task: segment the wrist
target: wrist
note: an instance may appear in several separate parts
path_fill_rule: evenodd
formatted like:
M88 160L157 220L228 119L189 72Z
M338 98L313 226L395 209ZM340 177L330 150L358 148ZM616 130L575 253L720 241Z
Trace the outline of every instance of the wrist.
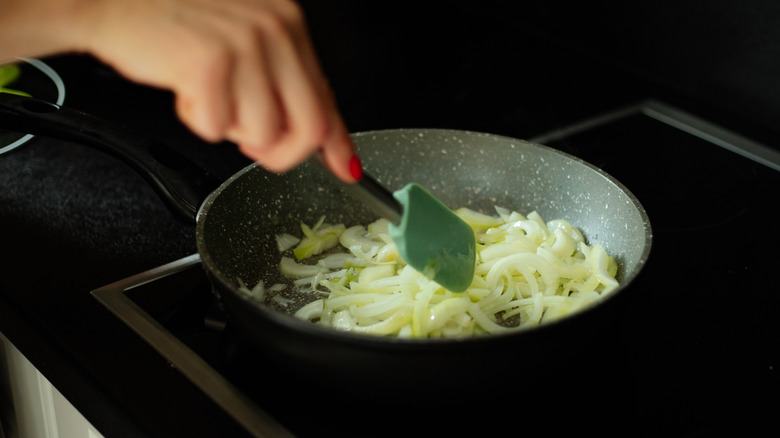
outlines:
M95 12L102 0L7 0L3 3L0 18L0 63L9 61L19 57L39 57L64 52L82 52L88 50L91 21L95 16Z

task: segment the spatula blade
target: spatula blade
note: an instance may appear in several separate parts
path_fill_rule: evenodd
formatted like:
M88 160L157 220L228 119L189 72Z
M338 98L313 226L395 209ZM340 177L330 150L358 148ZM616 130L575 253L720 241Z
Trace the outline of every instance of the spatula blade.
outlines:
M473 279L475 267L476 248L474 232L469 225L418 184L411 183L392 194L403 207L403 214L399 223L390 225L389 232L403 258L414 268L452 292L463 292L470 286Z

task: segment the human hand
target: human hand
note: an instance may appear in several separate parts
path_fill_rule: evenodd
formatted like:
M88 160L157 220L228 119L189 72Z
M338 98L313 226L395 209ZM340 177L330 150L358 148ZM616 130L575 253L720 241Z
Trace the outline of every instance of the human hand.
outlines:
M228 140L236 143L243 153L270 170L280 172L290 169L317 151L321 151L324 161L337 177L349 182L359 176L354 167L357 163L354 148L311 44L302 10L291 0L31 0L11 1L13 7L37 11L38 17L29 17L28 26L45 15L52 41L42 40L37 47L28 47L29 51L46 52L72 50L90 52L129 79L147 85L171 90L175 94L176 110L182 122L203 139L213 142ZM30 56L38 53L19 53L14 56ZM17 32L23 32L23 26L16 25Z

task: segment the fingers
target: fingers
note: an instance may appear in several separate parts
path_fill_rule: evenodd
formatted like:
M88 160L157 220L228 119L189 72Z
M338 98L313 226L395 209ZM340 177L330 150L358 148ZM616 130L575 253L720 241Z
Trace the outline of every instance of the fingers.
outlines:
M286 104L282 100L282 94L278 84L278 73L274 72L275 54L278 50L279 36L269 34L268 30L260 31L252 21L244 21L240 27L227 22L232 28L224 30L231 33L234 48L236 52L237 62L230 86L231 92L227 97L232 100L233 115L232 122L225 134L228 139L240 144L246 144L259 149L271 147L279 141L287 126Z
M212 4L207 3L190 16L185 25L191 31L197 28L197 35L192 35L193 41L186 45L194 50L174 58L174 62L191 67L172 86L177 98L177 110L180 117L194 132L209 141L231 140L237 143L247 142L258 149L276 143L285 128L285 115L284 108L280 101L275 74L271 70L273 62L270 58L276 49L266 32L262 31L245 11L216 7Z
M354 182L358 180L362 177L363 171L360 160L356 154L353 143L346 129L342 123L338 123L337 127L333 129L323 143L321 150L322 155L326 165L336 176L346 182Z
M224 0L217 2L202 0L137 0L133 2L112 2L110 11L96 19L104 33L93 39L99 43L90 47L127 77L142 83L172 90L176 96L176 110L181 120L195 133L210 142L228 140L237 144L242 152L272 171L283 172L295 166L320 149L327 164L338 177L346 181L354 181L348 165L354 154L354 148L315 55L301 9L291 0Z
M270 94L247 93L242 89L234 95L239 102L239 116L228 137L241 145L242 149L259 157L266 156L278 157L267 166L282 170L287 169L315 150L324 139L329 128L327 117L328 105L318 88L317 77L306 69L307 62L294 37L302 23L292 21L288 22L274 15L259 12L255 19L262 31L256 38L265 54L264 59L268 74L265 79L270 85ZM258 106L258 98L266 99L275 105L277 120L276 124L265 123L247 111L242 113L240 108ZM240 87L248 81L261 79L252 75L256 66L244 64L249 77L236 79L235 84ZM281 149L273 154L265 153L267 149ZM250 47L250 51L259 49Z
M349 170L349 162L354 153L354 148L333 100L331 91L321 72L307 35L302 16L292 13L283 20L265 15L258 17L264 30L263 39L269 71L269 78L274 84L274 103L278 104L282 123L274 126L264 125L265 135L244 135L240 128L231 130L230 138L237 142L244 153L272 171L281 172L290 169L318 150L323 150L327 164L339 178L351 182L355 180ZM258 120L250 117L243 119L248 113L239 114L238 124L249 123L259 126ZM239 94L237 99L250 99L251 94Z
M207 60L202 62L194 61L197 65L202 65L203 69L193 69L194 71L184 72L182 77L177 81L178 85L173 86L176 100L176 110L179 117L194 133L209 142L216 142L223 140L232 122L234 110L232 100L225 98L231 95L232 91L231 82L234 59L217 47L212 49L213 53L201 55Z

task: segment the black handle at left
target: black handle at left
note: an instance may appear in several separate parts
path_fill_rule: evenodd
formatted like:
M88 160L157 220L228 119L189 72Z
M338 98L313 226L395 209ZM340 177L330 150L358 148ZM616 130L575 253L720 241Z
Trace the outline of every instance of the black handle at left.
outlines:
M39 136L55 138L93 147L111 154L135 169L158 194L172 212L180 219L194 223L200 205L207 195L217 188L221 181L175 150L162 143L146 137L132 129L104 120L92 115L37 99L0 92L0 128Z

